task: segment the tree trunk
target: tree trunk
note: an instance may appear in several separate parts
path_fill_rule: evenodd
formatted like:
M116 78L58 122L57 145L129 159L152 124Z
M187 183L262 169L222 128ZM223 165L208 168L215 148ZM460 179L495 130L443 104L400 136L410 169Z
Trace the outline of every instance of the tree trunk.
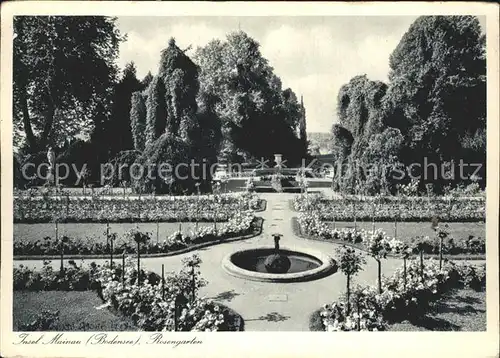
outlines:
M356 198L354 198L353 204L353 208L354 224L354 228L355 236L357 231L357 227L356 210Z
M375 200L373 201L372 212L372 232L374 235L375 231L375 213L376 209Z
M31 125L27 100L26 90L25 86L19 90L20 94L19 96L22 113L22 117L23 125L27 140L30 150L34 153L38 151L38 144Z
M379 259L377 260L378 272L378 291L380 295L382 292L381 272L381 260Z
M55 113L55 109L52 103L52 101L49 101L50 104L45 116L45 122L43 127L43 131L40 140L40 149L44 149L48 144L50 135L52 131L54 115Z
M157 246L159 242L159 221L157 221L156 224L156 236Z
M407 279L406 270L407 272L406 262L406 258L403 258L403 268L404 284L404 289L406 290Z

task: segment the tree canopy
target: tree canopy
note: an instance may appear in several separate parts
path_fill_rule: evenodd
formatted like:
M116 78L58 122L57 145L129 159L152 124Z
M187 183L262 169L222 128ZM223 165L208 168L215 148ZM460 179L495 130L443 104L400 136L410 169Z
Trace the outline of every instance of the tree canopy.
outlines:
M301 116L301 108L292 89L283 90L280 79L274 74L273 69L262 55L259 49L260 45L243 31L229 33L225 41L214 40L202 48L197 48L194 58L200 69L200 95L213 97L215 104L215 112L221 122L223 136L221 153L225 160L248 160L252 158L269 157L276 153L282 153L286 157L301 156L307 149L307 145L302 146L302 154L297 153L298 136L297 131Z
M113 86L118 72L115 63L118 53L118 46L122 38L116 27L114 18L95 16L16 16L14 20L13 82L13 109L14 127L22 129L29 152L36 152L45 149L49 143L58 143L68 136L84 136L92 131L93 125L92 121L94 112L99 103L109 104Z
M354 77L340 89L337 100L337 114L339 121L333 128L334 142L339 143L343 153L348 155L350 161L359 160L367 164L387 162L390 151L390 162L408 165L426 160L433 163L444 163L462 159L467 162L482 164L483 172L485 167L486 85L485 38L482 33L478 19L473 16L421 16L412 24L389 58L390 71L388 84L370 80L364 75Z

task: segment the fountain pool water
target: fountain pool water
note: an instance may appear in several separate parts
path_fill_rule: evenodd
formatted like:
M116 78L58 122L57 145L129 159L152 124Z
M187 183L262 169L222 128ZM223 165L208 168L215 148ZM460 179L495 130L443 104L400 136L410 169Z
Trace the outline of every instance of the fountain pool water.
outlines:
M251 271L263 273L280 273L278 272L273 272L266 268L266 260L273 255L274 251L273 249L259 249L261 250L249 251L245 251L237 253L233 256L233 263L242 268ZM290 267L284 273L293 273L302 272L320 267L322 263L321 261L313 256L297 252L285 250L281 250L282 254L290 260Z
M279 235L274 235L275 239L275 247L262 247L236 251L226 256L223 260L222 265L224 270L231 275L241 278L250 280L270 282L289 282L306 281L320 278L336 272L337 268L336 262L329 256L321 252L305 248L299 249L295 248L291 249L279 247Z

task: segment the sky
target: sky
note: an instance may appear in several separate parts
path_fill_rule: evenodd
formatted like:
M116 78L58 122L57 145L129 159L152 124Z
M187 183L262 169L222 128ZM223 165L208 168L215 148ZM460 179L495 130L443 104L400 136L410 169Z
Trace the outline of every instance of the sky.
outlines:
M174 37L178 46L182 49L191 47L187 54L193 54L195 49L206 44L215 38L225 40L227 33L241 29L261 44L260 50L282 81L283 89L290 87L300 99L302 95L306 112L306 126L308 132L329 132L332 124L336 122L336 102L339 89L354 76L365 74L372 80L387 81L389 56L417 16L317 17L294 17L119 17L117 21L118 27L122 33L127 34L127 41L121 44L118 64L123 68L126 63L132 61L136 64L138 77L143 78L149 71L156 75L160 58L160 51L167 46L170 37Z

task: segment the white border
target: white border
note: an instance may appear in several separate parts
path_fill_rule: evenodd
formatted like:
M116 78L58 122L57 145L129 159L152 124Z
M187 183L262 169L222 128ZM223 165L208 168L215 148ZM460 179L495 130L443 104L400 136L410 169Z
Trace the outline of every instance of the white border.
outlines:
M198 2L194 3L150 2L35 2L23 1L19 2L3 2L1 10L2 59L1 84L1 201L2 216L1 237L2 243L1 278L1 355L7 357L17 355L34 357L49 356L124 356L166 356L189 357L195 356L218 357L226 356L251 357L331 357L339 354L370 356L451 356L478 357L498 355L498 319L499 315L498 254L499 113L498 109L499 87L499 8L495 4L454 2L446 3L319 3L263 2L251 3L229 2L216 3ZM12 16L16 14L57 14L125 16L297 16L352 16L466 14L487 16L488 74L487 92L488 100L487 117L487 173L488 177L487 200L487 333L438 333L434 332L410 333L357 333L287 332L202 333L195 335L205 343L198 346L184 346L176 348L157 346L81 346L13 346L12 321L12 201L12 124L11 119L12 71ZM83 333L67 333L68 338L83 337ZM177 333L168 337L186 337L187 334ZM138 333L122 333L123 337L134 336Z

